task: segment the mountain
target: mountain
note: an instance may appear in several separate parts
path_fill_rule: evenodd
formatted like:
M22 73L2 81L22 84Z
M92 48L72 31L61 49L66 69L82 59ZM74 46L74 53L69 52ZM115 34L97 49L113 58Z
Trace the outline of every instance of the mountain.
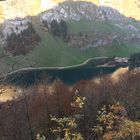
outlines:
M12 18L15 16L19 16L21 17L29 15L36 15L36 14L41 12L45 10L47 10L55 6L60 3L64 2L65 0L34 0L36 1L32 0L28 1L29 0L3 0L5 1L0 1L0 17L3 18ZM105 6L113 8L117 10L122 14L128 17L132 17L138 20L140 20L140 1L138 0L83 0L86 2L90 2L99 6ZM66 0L68 1L72 1L73 0ZM78 1L79 0L75 0L73 1Z
M41 0L43 1L35 0L37 1L29 0L31 1L23 0L8 0L6 1L0 1L1 32L0 36L0 63L2 67L0 73L6 73L20 68L29 67L47 67L45 66L54 67L61 67L73 65L82 63L90 58L102 56L128 56L133 53L140 51L139 42L140 44L140 27L139 16L140 14L139 1L129 0L112 0L97 0L73 1L69 0L65 1L61 0ZM57 19L58 25L60 21L64 20L68 29L67 38L63 38L59 36L54 36L50 29L52 21Z
M53 140L57 139L62 140L74 139L81 140L111 140L115 139L122 140L140 140L140 76L140 7L140 1L132 0L72 0L0 0L0 140Z

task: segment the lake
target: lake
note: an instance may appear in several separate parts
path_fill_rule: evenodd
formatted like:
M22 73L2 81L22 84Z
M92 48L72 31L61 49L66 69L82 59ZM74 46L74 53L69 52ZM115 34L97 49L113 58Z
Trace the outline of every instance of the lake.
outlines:
M58 78L58 79L62 80L65 84L71 85L75 83L80 80L89 80L100 75L113 73L113 72L119 68L119 66L102 66L98 67L98 65L102 65L111 60L108 58L100 58L96 59L90 59L85 62L85 63L75 66L55 68L49 68L45 67L41 68L26 68L22 69L9 73L6 75L0 78L0 80L1 82L6 81L4 82L12 83L18 85L31 85L40 80L45 76L49 76L52 81Z

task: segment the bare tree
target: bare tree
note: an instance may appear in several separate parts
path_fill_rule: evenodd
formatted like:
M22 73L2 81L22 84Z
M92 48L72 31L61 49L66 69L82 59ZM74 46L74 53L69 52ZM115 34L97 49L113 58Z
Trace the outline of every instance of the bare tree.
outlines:
M30 117L29 112L28 105L28 101L26 93L25 95L25 91L24 86L22 91L24 98L24 102L26 114L27 119L29 128L30 135L30 139L33 140L34 140L32 128Z

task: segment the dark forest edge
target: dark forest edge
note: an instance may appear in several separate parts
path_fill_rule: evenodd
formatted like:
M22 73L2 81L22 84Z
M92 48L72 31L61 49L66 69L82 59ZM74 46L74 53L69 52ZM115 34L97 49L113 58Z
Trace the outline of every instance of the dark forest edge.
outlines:
M60 78L61 79L62 78L65 81L64 79L68 79L66 78L66 74L68 76L71 73L71 76L72 74L77 73L78 70L81 70L82 71L82 73L86 73L86 71L91 71L91 70L94 70L95 71L95 75L94 74L93 75L92 74L90 74L89 75L87 74L87 79L90 79L93 78L93 76L97 75L96 76L101 74L108 74L111 73L117 69L121 67L129 67L129 69L135 69L135 68L138 68L140 66L140 53L137 53L130 56L130 58L129 57L98 57L98 58L91 58L91 59L89 59L82 64L79 64L80 65L68 66L68 67L38 67L38 68L33 68L33 67L30 67L30 68L24 68L6 74L1 76L0 81L2 84L3 82L10 82L10 83L15 81L20 81L20 83L22 83L22 81L20 81L20 79L24 79L25 78L26 80L24 81L24 85L26 83L26 81L30 81L31 80L36 81L36 78L38 79L38 78L40 79L41 77L43 78L42 76L45 74L53 77L53 79ZM86 79L86 77L85 76L84 77L82 77L82 74L81 75L79 75L80 76L80 79L79 78L77 74L78 79L71 80L76 82L79 79L79 80L83 78L83 79ZM62 76L62 74L61 73L66 73L64 74L65 76ZM68 81L66 83L68 82L69 83Z
M27 68L23 68L12 72L6 73L8 74L3 75L0 77L0 81L1 83L6 82L11 82L15 80L16 79L20 80L21 79L24 77L28 77L29 75L30 78L28 80L33 78L33 79L42 75L45 74L52 76L53 76L53 73L56 77L61 78L58 76L62 73L68 74L67 76L71 73L73 74L78 71L81 70L81 72L86 73L87 70L92 72L89 73L94 73L90 70L92 70L96 71L95 74L99 75L101 71L102 74L110 73L117 69L117 68L121 67L125 67L129 66L129 58L113 57L99 57L97 58L93 58L89 59L82 64L72 66L64 67L44 67L32 68L34 67ZM89 75L88 78L89 79L91 79L93 77ZM81 77L81 79L86 79L82 77ZM32 74L33 76L34 77L30 77ZM77 76L78 78L78 75Z
M26 90L26 87L22 87L23 97L17 100L10 101L0 104L0 121L1 119L0 137L9 140L13 140L17 139L24 140L55 140L58 138L62 140L77 140L139 140L140 136L140 125L139 120L140 116L139 107L140 73L138 72L129 71L121 76L118 81L114 81L108 76L101 76L99 79L99 83L93 80L83 80L76 83L70 87L66 85L60 80L56 80L52 83L49 83L48 77L44 77L47 79L40 81L33 86Z

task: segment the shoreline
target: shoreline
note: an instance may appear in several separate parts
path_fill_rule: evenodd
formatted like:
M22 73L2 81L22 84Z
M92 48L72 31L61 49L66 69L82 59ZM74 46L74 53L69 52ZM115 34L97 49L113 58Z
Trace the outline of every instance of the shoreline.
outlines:
M94 58L90 58L83 62L83 63L75 65L60 67L31 67L19 68L21 69L14 70L5 74L1 76L0 75L0 79L4 77L6 77L13 74L23 72L33 71L38 70L62 70L76 68L84 66L88 64L88 63L93 61L93 60L108 59L112 57L96 57Z
M129 65L129 63L125 63L121 62L117 63L116 60L117 57L94 57L96 58L92 58L88 59L82 63L80 64L63 67L31 67L18 69L10 72L1 76L0 77L0 83L16 83L20 84L24 83L28 84L33 83L37 80L35 79L39 79L45 74L49 75L53 79L58 78L65 82L66 83L73 83L79 80L86 79L91 79L91 78L100 74L108 74L113 72L117 69L121 67L128 67ZM123 59L125 57L119 57L120 58L118 59Z

